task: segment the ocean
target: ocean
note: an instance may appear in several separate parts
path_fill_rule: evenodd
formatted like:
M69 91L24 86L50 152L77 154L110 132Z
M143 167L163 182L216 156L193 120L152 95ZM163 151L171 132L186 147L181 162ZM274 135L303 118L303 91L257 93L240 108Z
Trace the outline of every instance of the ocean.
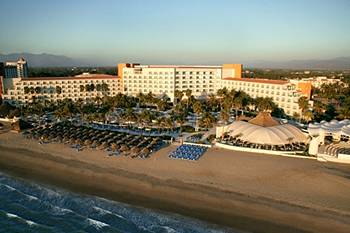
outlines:
M152 210L117 202L94 196L79 194L57 188L20 179L1 173L0 174L0 232L4 232L8 233L15 232L51 232L56 233L79 232L89 232L93 233L97 232L140 233L165 233L169 232L190 233L214 233L235 232L230 229L222 227L179 215Z

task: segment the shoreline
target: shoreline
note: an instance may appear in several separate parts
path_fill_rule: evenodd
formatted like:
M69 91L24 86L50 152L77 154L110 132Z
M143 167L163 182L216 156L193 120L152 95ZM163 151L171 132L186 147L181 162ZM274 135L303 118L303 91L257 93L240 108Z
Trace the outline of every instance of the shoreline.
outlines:
M201 183L196 180L185 180L177 174L157 178L157 168L161 175L167 167L159 168L158 165L165 165L173 162L175 171L177 162L195 168L199 164L183 161L174 161L169 159L164 162L154 155L153 161L138 161L127 158L109 158L105 155L102 159L113 165L108 167L102 162L91 160L89 153L86 153L86 159L74 157L74 153L68 154L64 145L36 145L33 141L24 139L19 135L11 135L12 138L18 139L18 143L0 143L0 169L11 175L71 190L75 192L99 196L118 201L164 211L172 212L245 231L262 232L349 232L350 226L350 212L347 208L343 209L330 207L324 208L302 205L274 197L269 197L227 187L219 182L227 182L223 178L215 177L216 183ZM124 162L135 169L116 167L118 162L123 167ZM350 202L350 195L340 202L339 206ZM146 162L143 170L132 163L141 163ZM93 150L90 156L99 156L103 154ZM52 153L54 147L63 148L57 153ZM0 134L0 141L5 141L4 136ZM162 151L158 153L163 155L166 150ZM346 172L349 167L345 167ZM31 145L26 147L22 145Z

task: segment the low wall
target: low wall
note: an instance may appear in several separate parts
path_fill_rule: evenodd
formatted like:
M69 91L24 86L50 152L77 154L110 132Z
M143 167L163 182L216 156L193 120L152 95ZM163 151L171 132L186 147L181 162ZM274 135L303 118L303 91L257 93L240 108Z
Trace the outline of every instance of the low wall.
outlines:
M349 154L345 154L339 153L338 155L338 159L345 160L349 161L350 163L350 155Z
M300 152L301 154L301 151L277 151L260 149L251 148L234 146L216 142L215 146L221 148L236 151L249 152L253 153L257 153L273 155L277 155L291 157L296 158L313 159L317 159L313 157L312 157L296 155L297 152Z
M194 143L188 142L183 142L183 144L190 145L201 146L211 148L212 146L213 145L205 144Z
M341 154L339 154L338 154L338 158L324 154L318 154L317 157L319 161L332 162L341 163L350 164L350 157L349 155L345 156ZM339 156L340 155L340 158Z
M0 121L7 122L15 122L15 119L5 118L0 118Z

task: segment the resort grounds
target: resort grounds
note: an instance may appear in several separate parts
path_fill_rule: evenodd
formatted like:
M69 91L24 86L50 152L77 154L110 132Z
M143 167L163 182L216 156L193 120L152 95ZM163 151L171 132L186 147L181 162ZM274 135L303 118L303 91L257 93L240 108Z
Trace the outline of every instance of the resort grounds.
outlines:
M21 134L7 132L0 135L0 169L14 175L84 193L101 196L106 198L138 205L183 214L245 231L260 232L350 232L350 166L345 164L323 163L316 160L237 152L214 148L209 148L199 160L195 161L168 158L169 154L176 149L177 145L171 145L164 147L153 153L146 159L133 159L129 156L110 156L104 151L87 148L80 151L62 143L39 144L36 139L27 139Z

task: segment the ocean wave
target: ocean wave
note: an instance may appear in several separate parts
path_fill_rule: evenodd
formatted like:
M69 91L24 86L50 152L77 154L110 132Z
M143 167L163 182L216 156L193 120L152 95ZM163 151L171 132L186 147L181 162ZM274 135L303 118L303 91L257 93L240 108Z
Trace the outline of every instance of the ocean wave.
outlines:
M38 200L38 198L34 196L28 194L22 193L30 200Z
M54 214L61 214L72 213L75 212L69 209L56 206L51 205L52 207L52 209Z
M167 233L174 233L178 232L174 229L170 227L167 226L163 226L160 228L164 228L162 229L166 230Z
M117 214L105 209L95 206L92 208L98 211L102 214L108 214L116 216L120 218L124 219L126 218L122 216L118 214Z
M18 190L17 189L11 186L4 184L0 184L3 186L12 191Z
M38 198L34 196L30 195L20 191L17 189L9 185L5 184L0 184L5 187L9 190L12 191L16 191L21 194L25 196L30 200L38 200Z
M110 226L109 224L96 220L89 218L87 218L86 221L87 221L89 225L93 226L97 229L101 229L101 228Z
M10 213L6 213L6 216L9 218L13 218L18 219L22 221L23 221L30 226L37 225L38 225L38 224L30 220L24 219L15 214Z

